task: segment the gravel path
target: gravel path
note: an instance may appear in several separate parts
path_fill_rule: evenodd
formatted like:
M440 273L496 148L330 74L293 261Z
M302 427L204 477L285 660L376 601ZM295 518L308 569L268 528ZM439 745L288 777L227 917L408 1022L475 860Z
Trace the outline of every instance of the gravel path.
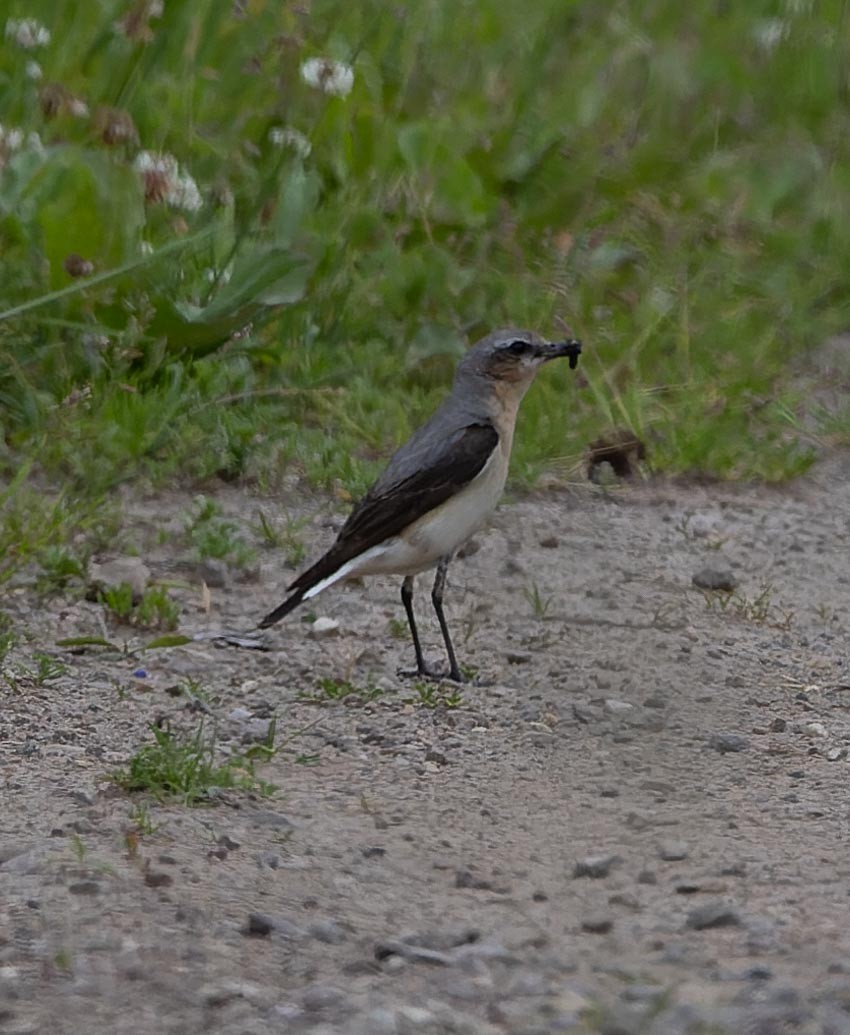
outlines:
M0 716L0 1031L10 1033L350 1033L354 1035L484 1035L601 1032L611 1035L850 1033L850 875L848 791L850 734L850 458L842 454L786 490L645 484L608 490L593 487L504 507L450 574L447 608L461 658L478 666L481 685L464 688L459 700L420 690L396 674L412 652L389 624L402 616L396 583L378 579L317 598L320 637L296 616L267 635L268 651L221 648L208 640L134 656L94 649L78 654L50 646L64 636L102 634L99 606L14 591L2 606L28 634L6 659ZM192 729L205 712L224 752L262 739L275 716L280 750L259 772L280 788L274 797L226 790L210 808L163 805L116 788L107 776L150 738L149 722ZM241 581L222 567L207 572L208 598L176 534L188 499L175 496L136 503L126 539L139 545L153 577L180 582L181 631L246 628L277 602L288 573L276 553L265 551L258 572ZM227 491L217 499L246 528L265 502ZM442 659L424 580L416 601L429 652ZM48 649L68 671L41 683L33 673L33 651ZM318 688L321 678L349 682L363 691L333 703ZM311 553L326 546L333 533L319 517L305 531ZM301 512L320 515L321 501L300 499ZM705 585L736 584L733 593L695 587Z

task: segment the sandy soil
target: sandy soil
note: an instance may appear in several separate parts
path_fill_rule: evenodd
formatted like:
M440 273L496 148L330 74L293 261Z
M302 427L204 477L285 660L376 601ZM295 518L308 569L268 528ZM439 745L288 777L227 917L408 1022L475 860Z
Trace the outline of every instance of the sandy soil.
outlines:
M389 620L403 618L395 581L379 579L325 594L314 609L340 624L338 634L316 640L298 614L268 634L266 652L219 647L208 641L136 656L95 649L80 654L51 646L62 636L102 633L100 606L14 591L2 604L26 638L6 660L0 715L0 1032L23 1033L464 1033L841 1033L850 1032L850 817L847 786L850 739L850 459L844 454L786 490L639 484L607 490L587 485L560 496L504 504L474 552L451 570L447 606L461 660L477 665L483 685L464 687L458 707L425 707L413 682L395 674L412 660L408 641L393 634ZM207 808L148 802L153 831L137 829L139 799L116 788L107 776L149 739L153 720L192 729L201 707L216 725L221 749L244 748L276 715L279 752L260 772L280 788L274 797L228 791ZM178 496L135 502L131 532L155 578L181 581L182 631L247 628L278 601L289 573L272 550L251 579L213 571L209 613L176 516L191 502ZM304 700L324 677L378 689L337 703ZM305 532L312 555L332 540L322 501L303 498L296 505L316 517ZM731 598L699 592L691 577L704 568L733 573L739 588ZM246 526L273 503L229 490L217 498ZM50 649L68 671L42 685L25 674L37 649ZM429 655L442 662L438 632L422 579L417 608ZM132 630L109 627L109 636L143 642ZM175 690L191 680L202 703Z

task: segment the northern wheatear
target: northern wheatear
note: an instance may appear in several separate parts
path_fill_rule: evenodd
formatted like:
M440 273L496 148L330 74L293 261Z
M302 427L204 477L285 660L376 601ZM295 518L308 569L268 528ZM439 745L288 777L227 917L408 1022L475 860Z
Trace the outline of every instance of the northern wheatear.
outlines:
M436 677L425 664L412 606L414 575L437 566L431 597L448 654L450 680L462 681L442 606L447 567L456 550L467 540L495 508L506 480L518 407L539 368L550 359L567 356L574 369L582 346L575 339L551 344L528 330L497 330L473 346L459 363L451 392L431 418L393 456L384 472L353 510L330 550L288 587L289 597L259 623L262 629L274 624L300 604L341 580L376 574L404 575L401 595L411 632L419 676Z

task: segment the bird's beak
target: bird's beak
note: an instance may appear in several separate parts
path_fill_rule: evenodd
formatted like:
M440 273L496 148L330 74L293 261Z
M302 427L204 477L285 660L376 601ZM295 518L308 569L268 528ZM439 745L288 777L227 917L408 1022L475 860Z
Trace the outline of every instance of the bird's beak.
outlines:
M545 343L540 346L540 356L545 361L562 357L568 357L570 368L575 369L577 365L579 356L582 350L581 342L573 339L569 339L561 342L557 342Z

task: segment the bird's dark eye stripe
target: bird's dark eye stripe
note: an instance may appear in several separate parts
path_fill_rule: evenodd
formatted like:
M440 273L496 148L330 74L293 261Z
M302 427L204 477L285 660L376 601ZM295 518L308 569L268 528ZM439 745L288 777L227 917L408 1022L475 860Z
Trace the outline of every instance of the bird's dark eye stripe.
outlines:
M530 350L532 347L530 342L519 339L511 342L508 346L509 351L516 354L521 354Z

